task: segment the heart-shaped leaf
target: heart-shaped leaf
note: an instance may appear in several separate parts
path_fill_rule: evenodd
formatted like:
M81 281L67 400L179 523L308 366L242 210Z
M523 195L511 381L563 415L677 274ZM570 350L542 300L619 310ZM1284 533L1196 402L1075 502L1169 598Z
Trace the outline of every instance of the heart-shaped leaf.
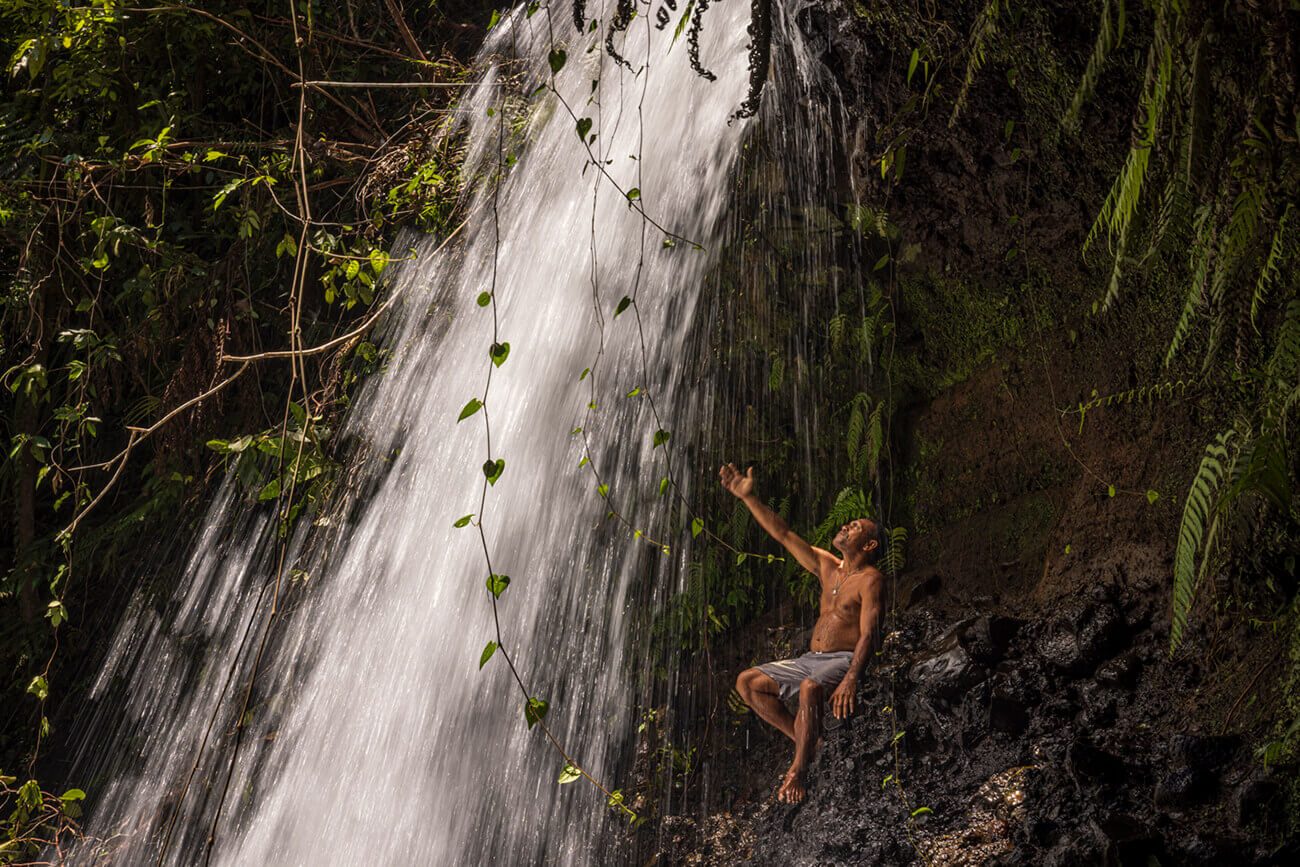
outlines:
M457 419L458 423L475 414L483 405L481 401L477 399L471 399L462 410Z
M588 117L584 117L577 120L576 125L577 134L580 138L585 140L586 136L592 125L592 120Z
M507 341L500 343L493 343L490 348L490 357L494 365L499 368L506 360L510 352L510 345Z
M549 709L549 703L545 700L534 698L529 698L524 710L525 719L530 729L538 722L545 717Z
M510 585L510 578L502 574L491 574L486 582L487 587L494 597L499 598L501 594Z
M565 65L567 58L566 52L562 49L558 48L553 48L548 55L548 62L553 74L557 74Z
M494 485L500 477L504 469L504 459L497 459L495 462L490 460L484 463L482 469L490 485Z

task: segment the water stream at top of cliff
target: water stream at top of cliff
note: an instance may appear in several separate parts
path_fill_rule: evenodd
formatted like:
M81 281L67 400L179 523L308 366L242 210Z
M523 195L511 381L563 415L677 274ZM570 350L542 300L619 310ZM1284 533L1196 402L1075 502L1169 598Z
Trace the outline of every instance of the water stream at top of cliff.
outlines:
M494 570L513 579L500 601L501 632L533 694L551 702L546 724L592 776L616 786L635 727L636 686L628 653L633 589L649 581L660 600L678 584L690 533L665 526L670 498L658 496L667 453L686 461L686 431L708 422L697 376L685 377L681 363L695 352L705 272L726 231L729 188L751 121L731 118L747 90L749 2L715 2L700 33L699 55L717 80L705 80L689 64L687 38L648 5L615 38L626 67L600 49L617 3L587 4L602 26L579 34L569 14L518 7L497 24L476 60L478 75L445 132L464 140L468 223L454 243L435 253L442 239L410 236L398 243L394 259L413 246L419 258L393 266L390 291L399 295L377 341L387 355L383 371L370 378L338 433L350 458L332 505L295 528L281 566L276 519L266 506L252 508L233 472L213 499L171 598L135 598L93 689L77 776L89 792L88 841L72 854L79 863L200 863L213 826L211 861L218 864L592 863L604 853L614 816L590 784L556 785L563 759L522 717L523 699L498 655L479 672L479 656L495 632L477 529L452 527L458 517L477 512L486 450L481 415L456 423L466 401L483 393L494 312L475 301L494 285L500 339L511 346L489 389L492 453L506 462L481 515ZM229 751L275 587L283 597L244 721L243 742L220 810ZM555 43L568 53L554 85L578 117L589 117L593 165L566 107L551 92L532 93L549 75L548 54ZM638 527L670 535L667 555L605 517L612 501ZM654 221L691 242L668 246L625 195L634 188ZM647 392L653 394L675 438L656 448ZM609 500L601 498L584 453L576 428L584 425ZM645 342L630 311L614 317L620 298L635 295ZM499 186L491 182L500 156L507 158Z

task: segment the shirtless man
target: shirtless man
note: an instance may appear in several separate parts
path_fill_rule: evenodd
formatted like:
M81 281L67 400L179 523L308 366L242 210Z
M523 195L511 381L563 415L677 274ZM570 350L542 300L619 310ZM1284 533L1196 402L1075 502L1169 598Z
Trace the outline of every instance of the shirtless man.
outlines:
M746 703L763 719L795 742L795 757L778 790L779 801L798 804L806 795L805 774L819 741L823 701L829 688L831 709L836 718L846 718L854 709L857 682L871 654L881 611L883 576L873 564L882 549L879 525L862 517L843 526L832 541L844 559L810 545L791 530L787 523L759 500L755 492L752 466L743 476L732 463L720 468L720 484L743 501L759 524L805 568L821 579L820 615L812 633L811 652L797 658L765 664L740 673L735 686ZM781 701L798 695L798 714L793 717Z

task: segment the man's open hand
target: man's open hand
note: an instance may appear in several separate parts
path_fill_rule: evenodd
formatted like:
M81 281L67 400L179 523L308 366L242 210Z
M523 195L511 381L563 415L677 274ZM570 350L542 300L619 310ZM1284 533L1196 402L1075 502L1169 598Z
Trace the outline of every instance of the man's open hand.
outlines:
M720 468L719 475L720 481L724 488L737 497L743 499L753 495L754 491L753 466L749 467L743 476L733 463L729 463Z
M829 698L832 713L836 718L843 719L850 715L854 709L857 683L856 678L845 677Z

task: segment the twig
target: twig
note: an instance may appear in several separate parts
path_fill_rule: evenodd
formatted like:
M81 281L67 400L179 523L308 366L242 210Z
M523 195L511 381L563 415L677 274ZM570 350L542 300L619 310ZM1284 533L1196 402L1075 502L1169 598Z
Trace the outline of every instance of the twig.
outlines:
M109 467L116 463L120 463L109 482L85 508L75 515L70 524L58 534L57 538L64 539L70 537L82 519L98 504L117 481L133 448L177 415L220 391L244 373L248 366L246 361L235 373L212 388L176 407L148 428L126 427L130 434L127 446L114 457L103 463L74 468L70 471Z
M272 351L246 356L232 356L224 355L220 358L220 362L248 362L286 358L299 358L319 354L340 345L358 336L366 330L395 302L400 293L395 292L356 329L316 347L300 350L284 350ZM448 235L434 252L434 256L443 249L460 231L467 224L463 222Z

